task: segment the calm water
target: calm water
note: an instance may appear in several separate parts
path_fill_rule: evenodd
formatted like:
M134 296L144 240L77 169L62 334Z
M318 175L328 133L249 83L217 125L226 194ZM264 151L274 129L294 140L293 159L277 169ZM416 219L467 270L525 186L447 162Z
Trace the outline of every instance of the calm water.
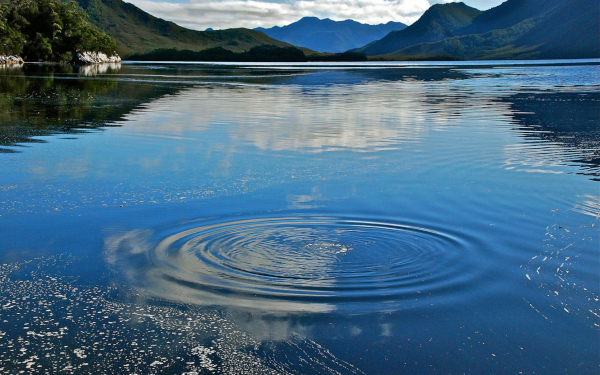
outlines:
M202 64L125 64L85 68L34 66L0 71L0 373L83 374L591 374L600 371L600 60L562 64L508 64L317 66L217 66Z

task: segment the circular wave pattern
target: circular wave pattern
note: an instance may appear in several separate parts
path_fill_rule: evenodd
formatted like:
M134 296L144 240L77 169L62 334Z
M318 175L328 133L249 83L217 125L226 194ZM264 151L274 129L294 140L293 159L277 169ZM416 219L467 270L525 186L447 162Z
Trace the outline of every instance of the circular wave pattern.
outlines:
M330 218L285 217L281 218L241 220L188 228L165 238L149 250L149 264L145 273L151 291L164 297L209 304L229 305L278 311L295 311L370 310L375 302L380 309L393 309L418 302L460 293L478 273L470 260L474 259L471 242L455 235L432 229L399 224Z

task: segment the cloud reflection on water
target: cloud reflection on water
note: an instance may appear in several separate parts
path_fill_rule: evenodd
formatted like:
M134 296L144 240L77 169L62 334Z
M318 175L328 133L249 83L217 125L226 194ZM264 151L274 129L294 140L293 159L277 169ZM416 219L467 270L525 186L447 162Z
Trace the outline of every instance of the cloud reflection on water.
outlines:
M265 279L265 291L257 285L248 285L248 291L244 284L237 280L237 272L250 283L255 283L262 277L260 273L272 273L275 277L279 273L284 281L289 277L303 278L303 286L313 288L325 288L331 286L334 281L320 278L304 278L299 272L305 267L310 267L303 271L326 275L328 269L335 264L334 254L320 253L303 253L301 257L289 257L285 255L296 253L297 249L289 248L283 243L274 244L256 239L247 239L240 237L235 241L246 241L246 246L231 244L197 244L196 233L221 229L216 225L187 230L168 237L156 245L152 241L152 232L148 230L136 230L120 235L109 236L105 242L105 260L123 277L142 291L152 296L176 302L198 305L221 306L276 313L304 312L321 313L333 311L335 306L325 303L312 303L306 299L296 302L292 299L276 298L277 290L270 291ZM265 227L260 234L266 237L279 235L271 229ZM186 237L192 237L180 248L177 242ZM252 288L263 295L252 296ZM227 246L240 246L230 250ZM283 252L284 256L275 256L279 252ZM219 264L219 259L224 259L223 264ZM272 283L271 288L278 284ZM236 267L242 267L236 272ZM230 263L232 268L228 269Z
M242 145L252 145L260 150L305 152L316 153L328 151L347 150L355 152L373 152L396 149L405 144L421 142L430 130L442 130L465 110L464 92L453 92L452 88L437 83L436 79L464 79L464 75L443 69L436 74L415 69L411 69L399 75L384 69L379 71L309 72L295 76L281 77L266 76L272 84L267 86L259 85L222 86L217 84L182 90L176 96L161 98L128 115L126 119L127 129L123 134L166 138L177 137L182 140L205 139L205 133L210 130L224 129L235 151ZM213 139L211 146L226 141Z
M65 70L43 79L27 79L27 74L40 75L52 67L27 67L23 73L8 74L1 79L7 88L3 102L7 111L0 135L0 144L41 140L30 135L78 131L79 127L118 126L105 133L103 150L112 149L110 155L90 149L74 158L79 166L73 178L100 176L105 180L97 188L111 192L121 186L109 180L125 167L142 181L136 186L136 200L158 201L167 196L194 198L249 191L279 181L299 181L303 176L318 179L348 172L332 153L360 153L359 157L383 158L388 151L406 150L411 154L434 135L459 128L464 135L459 142L471 142L472 158L464 148L459 154L434 159L439 166L457 156L470 163L477 158L499 158L490 147L480 147L493 129L505 128L521 142L506 145L503 150L507 168L565 173L565 166L578 166L583 173L598 178L597 98L592 95L568 94L565 84L577 84L562 78L557 80L561 93L528 94L515 92L510 86L497 86L511 70L504 69L471 70L443 67L427 68L303 70L299 68L284 70L162 65L124 65L114 74L97 76L111 79L73 78L73 72ZM64 168L53 167L51 159L26 168L37 178L62 178ZM285 161L270 164L264 160L290 157L299 160L306 154L313 154L315 165L289 169ZM557 111L584 119L592 127L574 129L571 121L557 115ZM569 67L547 67L547 74L570 76ZM167 175L187 177L171 187L162 183ZM290 204L307 208L318 203L302 202L290 196ZM264 159L252 166L246 165L247 155ZM76 152L76 148L64 147L61 153ZM52 206L67 206L70 202L55 202ZM285 170L285 179L272 177ZM449 133L448 142L455 142L457 137ZM136 147L135 152L124 152L127 147ZM117 192L120 201L128 192ZM448 152L456 152L456 147L447 146ZM177 78L181 84L167 83ZM50 125L61 122L61 129Z

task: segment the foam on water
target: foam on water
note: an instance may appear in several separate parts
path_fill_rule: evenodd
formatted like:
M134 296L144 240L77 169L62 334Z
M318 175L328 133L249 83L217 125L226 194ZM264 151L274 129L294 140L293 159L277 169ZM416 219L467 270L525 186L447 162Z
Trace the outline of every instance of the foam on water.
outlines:
M322 345L298 334L287 336L280 342L264 341L242 330L226 313L200 307L154 303L131 291L132 301L121 301L113 297L119 293L115 287L81 285L74 279L59 275L67 267L77 267L77 262L71 255L47 256L20 262L0 264L0 348L0 373L5 374L255 374L287 375L312 374L364 374L361 370L334 355ZM122 292L128 294L125 288L117 288Z

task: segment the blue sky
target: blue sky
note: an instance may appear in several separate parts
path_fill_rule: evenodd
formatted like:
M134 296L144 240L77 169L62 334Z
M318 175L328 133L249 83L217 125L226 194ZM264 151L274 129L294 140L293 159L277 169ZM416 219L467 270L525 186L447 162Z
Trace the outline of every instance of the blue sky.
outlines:
M281 26L286 25L306 16L315 16L321 18L329 18L337 21L351 19L364 23L375 24L397 21L410 24L417 20L432 4L453 2L453 0L126 0L155 16L172 21L182 26L203 31L205 28L221 29L239 27L247 28ZM466 4L482 10L496 6L506 0L463 0Z

